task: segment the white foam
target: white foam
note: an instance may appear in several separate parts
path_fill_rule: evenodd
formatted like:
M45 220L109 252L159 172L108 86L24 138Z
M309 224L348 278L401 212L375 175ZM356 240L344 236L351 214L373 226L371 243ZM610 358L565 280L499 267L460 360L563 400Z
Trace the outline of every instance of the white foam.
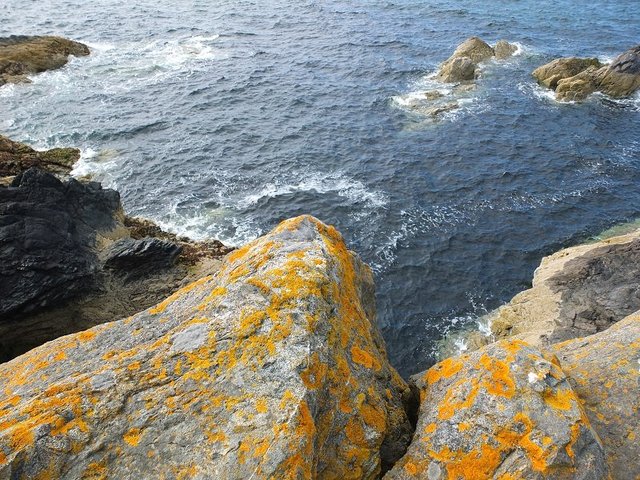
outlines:
M95 177L96 180L100 180L104 182L106 187L114 188L115 184L109 181L108 173L118 167L117 159L118 151L107 149L99 151L89 147L87 148L82 148L80 158L75 164L71 172L72 176L77 177L88 176Z

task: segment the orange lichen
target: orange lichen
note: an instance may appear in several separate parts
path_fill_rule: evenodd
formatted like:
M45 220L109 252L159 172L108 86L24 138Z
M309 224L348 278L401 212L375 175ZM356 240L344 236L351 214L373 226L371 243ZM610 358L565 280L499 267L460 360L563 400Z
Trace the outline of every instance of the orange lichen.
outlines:
M310 389L317 389L321 387L326 376L327 370L327 364L321 361L317 352L314 352L309 359L308 367L300 373L300 375L306 387Z
M573 403L577 404L577 398L571 388L559 388L555 390L548 389L544 391L543 398L545 403L555 409L566 411L570 410Z
M407 474L412 475L416 475L418 472L418 468L415 464L411 462L407 462L403 467Z
M429 369L425 375L424 380L430 384L433 384L444 378L449 378L460 371L463 366L463 362L453 357L450 357Z
M356 346L352 346L351 351L352 361L367 368L377 371L381 370L381 365L379 361L370 353L365 350L360 348Z
M255 408L258 413L266 413L268 410L268 405L266 399L262 398L260 398L256 400L255 404Z
M139 444L142 434L141 428L132 428L123 435L123 439L129 446L135 447Z

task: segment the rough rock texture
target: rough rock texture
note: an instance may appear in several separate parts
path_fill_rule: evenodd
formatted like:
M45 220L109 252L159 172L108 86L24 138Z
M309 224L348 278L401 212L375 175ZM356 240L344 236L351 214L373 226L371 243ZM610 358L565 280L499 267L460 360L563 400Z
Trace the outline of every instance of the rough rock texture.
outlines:
M635 313L605 331L585 338L575 339L552 346L553 351L559 358L562 368L580 399L594 428L598 433L605 448L612 477L617 480L638 480L640 473L640 466L637 461L640 457L640 313Z
M418 478L431 480L524 479L601 479L609 477L602 447L588 420L575 393L554 358L545 358L541 352L521 341L501 341L469 355L448 359L436 365L418 378L417 384L421 394L421 403L416 433L407 453L384 478L388 480Z
M89 50L86 45L60 37L50 36L12 36L0 38L0 86L6 83L25 82L25 75L32 74L54 69L60 68L66 64L70 55L79 56L89 55Z
M9 188L0 188L0 274L4 280L0 283L0 318L20 312L28 312L69 299L87 288L87 282L91 282L95 267L93 248L101 241L100 237L113 238L121 235L118 216L122 216L118 192L102 189L98 183L81 183L72 179L64 183L52 175L34 168L16 177Z
M309 216L286 221L268 235L230 254L217 272L186 287L153 308L135 316L50 342L0 367L0 479L67 478L328 478L361 479L377 478L382 468L401 456L412 434L402 402L408 395L408 387L387 362L383 341L371 320L375 316L372 274L366 266L346 248L338 233Z
M464 57L469 58L472 62L477 63L487 60L494 56L494 51L492 47L478 37L471 37L458 46L450 58L451 59Z
M451 83L456 82L473 80L475 78L476 64L471 59L464 57L460 57L456 58L453 58L445 62L442 66L438 74L438 79L443 82Z
M602 66L597 59L561 58L553 61L535 70L533 75L539 83L549 88L556 90L556 99L561 100L581 101L594 92L598 91L615 98L620 98L628 96L640 89L640 46L637 46L620 55L608 66Z
M515 45L510 43L505 40L499 40L494 47L495 57L500 60L502 60L511 57L519 48Z
M559 58L534 70L532 74L539 84L555 90L559 80L569 78L574 76L585 70L589 67L593 67L600 68L602 65L597 58L584 58L571 57L567 58Z
M590 335L604 330L640 308L640 230L631 233L607 239L596 243L567 248L543 259L534 276L532 288L518 294L508 303L490 314L489 319L492 331L496 338L506 338L514 335L531 343L544 346L570 339Z
M0 187L0 325L0 361L5 361L56 337L86 329L95 325L133 314L156 303L181 287L216 268L217 258L231 250L218 242L191 242L163 232L149 221L125 218L117 192L101 188L99 184L68 179L63 181L48 173L33 168L15 177L8 187Z
M73 148L56 148L45 151L37 151L22 143L13 141L6 137L0 135L0 177L14 176L32 167L38 167L46 171L57 174L68 174L71 170L76 161L80 158L80 150Z

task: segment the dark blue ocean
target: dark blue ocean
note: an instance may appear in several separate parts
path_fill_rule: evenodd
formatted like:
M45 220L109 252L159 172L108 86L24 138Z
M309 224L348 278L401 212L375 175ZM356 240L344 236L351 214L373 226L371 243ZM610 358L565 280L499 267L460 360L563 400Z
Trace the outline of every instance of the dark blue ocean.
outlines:
M604 61L640 42L640 11L637 0L583 1L556 0L312 1L138 1L1 0L0 34L58 34L88 43L92 56L74 60L64 69L34 77L34 84L0 88L0 132L39 148L78 146L84 152L76 174L90 174L121 193L126 212L151 218L167 229L196 238L214 237L237 246L265 232L285 218L308 212L335 226L377 274L379 319L393 363L406 375L432 364L437 342L450 331L475 325L478 317L528 287L540 258L562 247L580 242L611 226L640 217L640 98L616 101L597 96L582 104L560 104L531 80L530 71L557 56L597 56ZM459 99L459 109L432 118L415 105L434 84L429 77L459 43L474 34L492 43L501 38L518 43L518 54L508 61L485 64L476 89Z

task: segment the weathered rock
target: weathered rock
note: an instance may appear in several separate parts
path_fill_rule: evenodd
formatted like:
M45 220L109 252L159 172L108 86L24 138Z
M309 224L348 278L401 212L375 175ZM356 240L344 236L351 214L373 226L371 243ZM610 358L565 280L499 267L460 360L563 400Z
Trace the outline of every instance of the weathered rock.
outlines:
M500 60L508 58L512 56L519 48L515 45L510 43L505 40L499 40L494 47L495 57Z
M518 294L508 303L490 314L489 321L495 338L516 337L537 345L546 346L562 341L590 335L604 330L640 308L640 230L631 233L607 239L596 243L567 248L543 259L534 276L532 288Z
M0 366L0 478L329 478L360 479L377 478L384 464L390 464L402 454L412 431L402 405L409 389L386 360L383 340L371 321L375 315L372 272L346 248L338 233L309 216L284 222L270 234L229 255L219 271L188 286L154 307L133 317L56 340Z
M594 66L591 66L577 74L571 77L558 80L555 88L557 100L568 101L581 101L585 99L591 94L598 90L599 86L599 76L606 67L599 69Z
M640 45L625 52L612 61L610 66L600 73L598 87L599 91L610 96L618 98L629 96L640 88Z
M458 46L452 55L449 60L456 58L461 58L465 57L470 59L474 63L479 63L487 60L494 56L494 51L492 47L478 37L471 37Z
M45 151L37 151L22 143L13 141L6 137L0 135L0 177L15 176L32 167L36 167L49 172L57 174L68 174L71 170L76 161L80 158L80 150L73 148L56 148Z
M635 313L605 331L585 338L575 339L553 346L553 351L559 358L562 368L580 399L594 428L598 433L604 446L612 477L617 480L636 480L640 474L640 466L636 460L640 457L640 313Z
M217 268L218 258L230 250L218 241L195 242L164 232L150 222L124 216L117 192L102 188L96 183L82 183L70 178L63 182L50 174L34 168L15 177L9 185L0 187L0 326L0 362L8 360L49 340L138 312L153 305L188 283Z
M50 36L11 36L0 38L0 86L8 82L24 81L24 75L32 74L59 68L67 64L69 55L80 56L89 55L89 50L86 45L60 37Z
M88 288L96 268L95 247L104 237L108 238L119 235L121 210L119 196L115 191L102 189L98 183L83 183L70 179L64 183L52 175L34 168L17 176L9 188L0 188L0 275L3 279L0 285L0 320L16 313L33 311L48 306L56 305L77 295Z
M154 271L170 268L174 264L181 249L180 245L155 238L147 237L139 240L135 240L131 238L123 238L113 243L103 254L103 263L106 268L120 270L138 276L147 274Z
M421 403L416 433L407 453L384 478L388 480L417 478L432 480L525 479L606 479L608 475L603 449L585 414L575 393L554 358L545 358L541 352L521 341L500 341L471 354L445 360L418 377L416 384L420 390Z
M609 66L602 66L597 59L581 59L573 58L556 60L535 70L532 75L543 85L556 90L556 97L560 100L583 100L590 94L597 91L616 98L629 96L640 88L640 46L637 46L618 56Z
M441 104L427 109L425 114L435 117L443 113L455 110L459 108L459 104L456 102L448 102L450 103Z
M560 80L572 77L576 75L590 67L600 68L602 65L597 58L584 58L571 57L556 59L549 63L535 69L532 74L539 84L551 89L555 90L557 85Z
M456 57L445 62L442 66L438 74L438 78L440 81L449 83L473 80L475 78L476 64L470 59L466 57Z

